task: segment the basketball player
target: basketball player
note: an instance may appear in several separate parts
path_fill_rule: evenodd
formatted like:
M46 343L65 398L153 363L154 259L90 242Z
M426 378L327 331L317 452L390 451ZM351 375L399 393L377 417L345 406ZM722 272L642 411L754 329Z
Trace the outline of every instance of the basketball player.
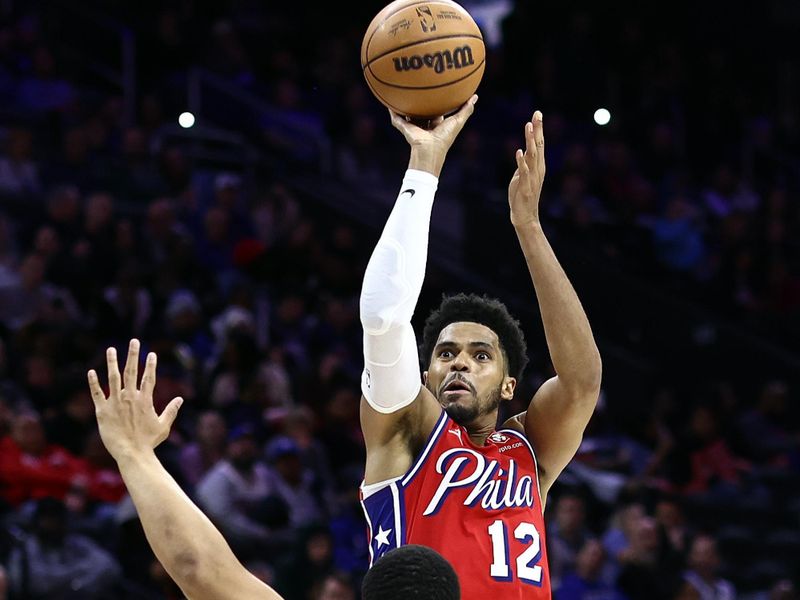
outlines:
M530 271L556 376L544 383L534 396L527 411L497 426L499 402L511 400L527 359L525 344L519 325L499 301L464 294L448 298L426 321L421 350L425 370L420 381L416 340L411 321L424 279L430 218L438 178L450 146L474 109L475 96L457 113L425 131L395 114L390 117L411 147L410 162L397 200L366 269L360 301L360 314L364 332L365 367L362 378L361 422L368 452L361 500L368 520L372 561L403 544L422 544L439 551L453 566L459 578L465 600L551 598L545 545L543 511L548 489L576 452L599 395L602 363L585 313L541 229L538 205L545 169L542 115L537 111L525 126L525 150L516 151L517 168L509 186L510 216Z
M156 354L148 354L141 385L138 384L139 342L134 339L130 343L124 374L121 378L115 349L109 348L106 353L109 385L109 395L105 396L94 370L89 371L88 378L102 440L116 461L136 508L147 538L157 558L190 600L281 600L281 596L246 570L236 558L218 530L181 489L155 456L154 448L167 438L182 402L181 398L174 398L159 417L153 408L153 392L156 381ZM425 549L408 547L406 552L393 553L380 562L377 571L364 583L363 600L389 600L393 598L458 600L458 582L452 569L443 558ZM384 594L388 587L404 591L400 597ZM397 584L398 573L408 572L410 576L401 586ZM0 592L3 581L0 569Z

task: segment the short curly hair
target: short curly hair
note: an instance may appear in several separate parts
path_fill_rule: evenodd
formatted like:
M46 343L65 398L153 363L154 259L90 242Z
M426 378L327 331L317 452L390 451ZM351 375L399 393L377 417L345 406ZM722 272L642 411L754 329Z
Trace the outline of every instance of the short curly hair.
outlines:
M412 600L417 599L440 600L460 600L460 587L458 578L453 568L448 561L433 549L418 545L406 545L389 552L377 560L374 566L367 572L362 585L362 599L367 600Z
M453 296L443 296L440 306L429 315L424 326L422 343L420 347L420 357L424 368L428 368L435 345L442 330L453 322L474 322L486 326L497 334L501 349L507 362L509 375L518 379L521 377L528 362L527 347L523 332L518 321L511 316L505 304L496 299L475 294L461 293Z

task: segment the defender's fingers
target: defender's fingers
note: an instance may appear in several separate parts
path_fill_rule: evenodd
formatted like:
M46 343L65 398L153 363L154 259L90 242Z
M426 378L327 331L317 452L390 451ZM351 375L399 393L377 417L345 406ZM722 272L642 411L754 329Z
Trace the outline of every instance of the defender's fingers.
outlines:
M539 111L535 112L533 122L535 144L538 150L536 158L536 168L540 176L544 177L546 171L545 156L544 148L545 144L543 129L543 114Z
M143 375L141 385L141 390L147 397L151 397L155 386L156 378L157 357L155 353L151 352L147 354L145 369Z
M519 185L526 189L530 184L531 171L525 158L525 153L521 150L517 150L517 152L514 156L517 162L517 171L519 174Z
M524 132L526 145L525 150L525 155L527 159L535 159L537 152L537 148L535 144L534 137L533 124L529 122L525 124Z
M87 377L91 395L96 408L100 408L107 400L99 382L97 374L93 369L87 372Z
M109 384L109 399L119 399L121 388L121 379L118 365L116 349L112 347L108 348L106 353Z
M516 150L515 158L517 163L517 167L519 172L521 181L527 182L527 180L530 171L527 163L525 159L525 153L520 149Z
M130 389L137 389L138 385L138 369L140 342L136 339L132 339L129 344L128 354L124 371L124 387Z
M535 145L541 154L545 144L543 130L543 114L539 111L535 111L532 121Z

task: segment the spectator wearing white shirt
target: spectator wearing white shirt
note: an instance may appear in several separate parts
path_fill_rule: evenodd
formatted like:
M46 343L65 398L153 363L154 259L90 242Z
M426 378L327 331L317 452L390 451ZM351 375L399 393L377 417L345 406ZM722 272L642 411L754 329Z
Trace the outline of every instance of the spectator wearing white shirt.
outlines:
M721 563L714 538L709 535L699 535L693 540L687 561L689 569L684 575L684 580L692 586L698 593L701 600L736 600L736 590L730 582L718 577L718 572Z
M286 507L275 503L275 477L264 463L258 460L258 447L251 426L241 425L234 428L229 435L225 459L218 462L203 478L197 486L196 493L199 505L220 528L235 550L239 550L246 555L255 555L268 551L273 541L271 527L280 528L286 520Z

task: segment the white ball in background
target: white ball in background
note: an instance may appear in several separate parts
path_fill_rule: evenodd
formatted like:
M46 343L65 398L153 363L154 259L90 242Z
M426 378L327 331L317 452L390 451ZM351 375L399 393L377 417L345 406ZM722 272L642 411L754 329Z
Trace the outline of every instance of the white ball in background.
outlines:
M603 126L607 125L611 119L611 114L606 108L600 108L595 111L594 116L594 120L596 124Z
M179 125L184 128L191 128L195 123L195 119L194 115L190 112L184 112L179 116L178 121Z

